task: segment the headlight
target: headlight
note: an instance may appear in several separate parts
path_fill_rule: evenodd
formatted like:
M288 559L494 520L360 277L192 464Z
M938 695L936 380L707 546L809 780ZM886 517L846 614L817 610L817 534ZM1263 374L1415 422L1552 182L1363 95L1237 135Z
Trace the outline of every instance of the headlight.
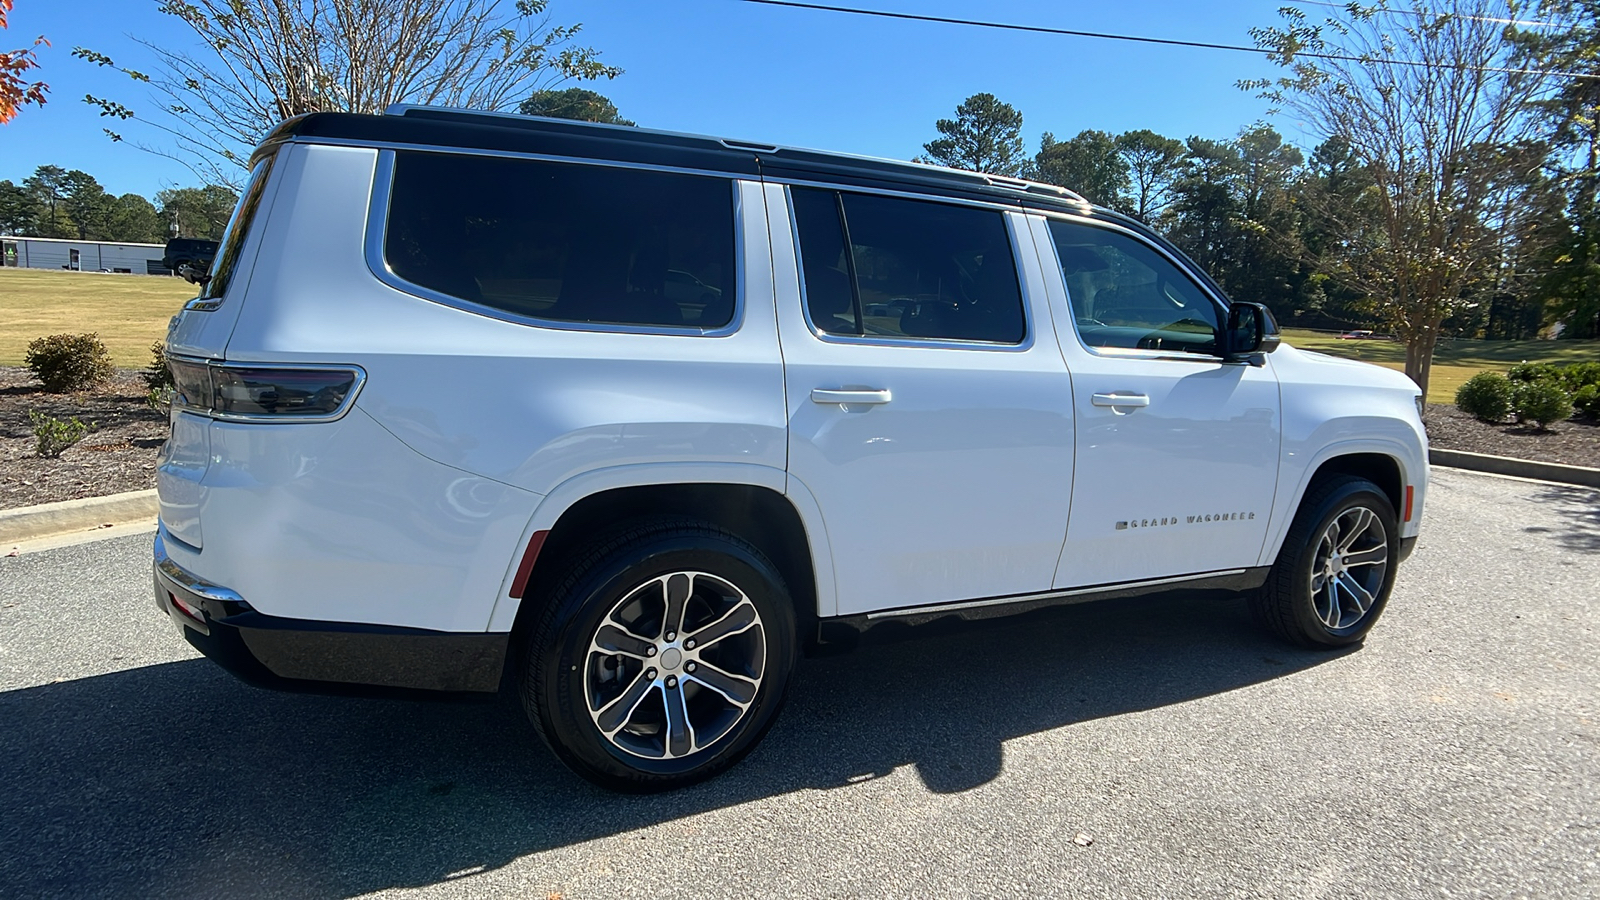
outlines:
M1413 398L1418 412L1419 419L1424 417L1426 408L1426 400L1424 395L1420 393Z

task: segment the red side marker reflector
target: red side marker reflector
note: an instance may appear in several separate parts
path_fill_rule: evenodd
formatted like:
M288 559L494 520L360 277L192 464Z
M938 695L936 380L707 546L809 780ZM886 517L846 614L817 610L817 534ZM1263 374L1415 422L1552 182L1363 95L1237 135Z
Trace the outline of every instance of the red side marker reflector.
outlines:
M1405 496L1403 521L1407 522L1411 521L1413 513L1414 486L1408 484L1405 489Z
M510 590L509 597L521 598L524 594L533 569L543 544L549 533L548 531L537 531L531 537L515 576Z
M204 621L203 613L183 600L174 593L169 591L169 598L172 603L181 613L194 620L200 622Z

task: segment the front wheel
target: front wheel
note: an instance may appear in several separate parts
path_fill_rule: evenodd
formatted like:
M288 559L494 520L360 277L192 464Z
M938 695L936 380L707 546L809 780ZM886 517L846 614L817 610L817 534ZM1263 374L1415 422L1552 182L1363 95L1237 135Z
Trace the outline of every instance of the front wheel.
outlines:
M1253 601L1257 617L1280 638L1300 646L1330 648L1359 643L1375 624L1387 601L1395 579L1399 535L1393 504L1376 484L1355 476L1337 476L1314 487L1304 499L1265 584Z
M718 773L749 752L769 728L780 708L796 653L793 608L780 576L759 550L735 536L707 524L680 520L644 523L594 547L579 560L548 601L529 648L522 696L531 719L558 757L581 776L611 789L639 792L678 788Z

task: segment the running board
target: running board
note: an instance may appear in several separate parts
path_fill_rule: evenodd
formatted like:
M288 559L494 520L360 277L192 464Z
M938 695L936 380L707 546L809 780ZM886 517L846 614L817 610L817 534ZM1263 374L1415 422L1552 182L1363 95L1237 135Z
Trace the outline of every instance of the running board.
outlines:
M901 608L823 619L818 624L818 643L826 645L854 643L856 637L875 626L892 622L908 625L918 625L945 618L980 619L1020 614L1040 608L1179 591L1211 591L1244 592L1259 588L1266 580L1270 566L1230 569L1197 574L1099 585L1030 594L995 597Z

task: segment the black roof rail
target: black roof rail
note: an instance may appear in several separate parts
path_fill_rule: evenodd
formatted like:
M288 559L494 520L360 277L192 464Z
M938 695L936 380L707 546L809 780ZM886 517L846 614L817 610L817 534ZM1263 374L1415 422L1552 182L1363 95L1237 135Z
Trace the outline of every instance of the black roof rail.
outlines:
M915 162L672 131L501 112L394 103L380 116L343 113L314 113L284 121L268 135L257 155L276 143L297 138L540 153L563 156L627 160L683 168L771 176L786 179L929 191L1013 205L1041 205L1088 215L1098 210L1083 197L1065 188L1017 178L966 171Z

